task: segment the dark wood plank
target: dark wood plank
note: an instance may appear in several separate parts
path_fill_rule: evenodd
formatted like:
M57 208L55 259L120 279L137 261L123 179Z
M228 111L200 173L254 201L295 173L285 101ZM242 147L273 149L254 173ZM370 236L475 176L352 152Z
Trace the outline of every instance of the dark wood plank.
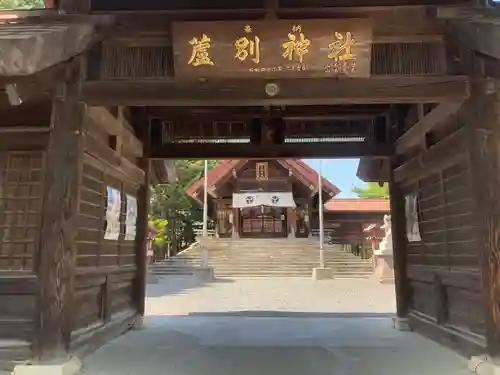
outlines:
M391 148L387 145L371 145L361 142L329 143L326 142L322 143L289 143L285 144L268 146L264 145L230 143L224 144L167 144L161 147L156 147L151 150L151 158L156 159L225 159L274 158L313 158L317 157L332 158L353 158L365 156L369 157L384 158L390 156Z
M429 131L434 130L447 123L458 111L462 105L463 102L449 102L440 104L416 123L395 142L395 152L400 155L413 146L424 143L425 136Z
M92 105L101 106L126 105L133 106L212 106L285 105L311 105L409 103L434 103L465 100L469 95L468 77L460 76L380 77L371 78L305 79L277 79L272 81L255 79L195 81L186 81L140 82L136 81L118 82L86 82L83 86L81 99ZM266 93L267 84L275 84L279 91L273 96Z
M70 83L65 84L67 95L65 100L55 99L53 104L52 129L46 160L46 176L45 180L38 277L40 283L39 300L34 347L34 354L42 360L50 360L61 357L66 357L66 348L69 342L75 306L72 302L74 280L78 210L80 172L83 149L81 139L84 105L77 101L79 70L69 71Z
M39 286L37 276L28 272L17 273L10 271L5 272L0 272L0 295L10 294L23 295L36 295L38 291Z
M481 292L481 275L477 272L457 271L450 271L444 268L437 270L429 268L425 266L408 265L407 270L407 274L409 279L430 283L434 281L434 275L439 274L441 279L441 283L446 286L450 286L462 289L467 289L476 292Z

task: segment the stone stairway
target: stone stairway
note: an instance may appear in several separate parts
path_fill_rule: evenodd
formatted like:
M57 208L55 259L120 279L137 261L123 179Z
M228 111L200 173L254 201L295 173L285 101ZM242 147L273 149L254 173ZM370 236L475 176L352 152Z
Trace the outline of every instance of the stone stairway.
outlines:
M210 239L207 244L209 265L214 268L215 277L239 278L274 277L311 277L313 268L319 266L319 244L317 239ZM364 260L350 253L342 251L338 245L332 245L324 244L326 266L334 270L335 278L367 278L373 275L372 260ZM199 267L201 263L201 247L195 245L164 262L152 265L151 270L154 275L192 275L193 269Z

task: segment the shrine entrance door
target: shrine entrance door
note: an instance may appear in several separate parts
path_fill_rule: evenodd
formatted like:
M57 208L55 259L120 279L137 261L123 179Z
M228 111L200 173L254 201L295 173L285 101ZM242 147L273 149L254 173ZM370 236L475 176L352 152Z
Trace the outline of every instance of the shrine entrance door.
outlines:
M242 208L240 216L241 223L240 228L240 237L264 238L281 237L287 237L286 208L280 207L273 207L261 205L262 206Z

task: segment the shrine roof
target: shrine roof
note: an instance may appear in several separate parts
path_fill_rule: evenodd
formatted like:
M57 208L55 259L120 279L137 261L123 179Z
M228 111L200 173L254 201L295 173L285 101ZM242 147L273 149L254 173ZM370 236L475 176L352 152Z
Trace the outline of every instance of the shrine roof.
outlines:
M301 177L310 184L316 186L318 182L318 173L301 160L285 159L276 161L280 163L285 167L290 169L294 174ZM241 160L223 160L216 165L208 174L208 186L214 185L221 179L228 174L235 168L243 164ZM187 195L194 196L198 190L203 188L203 178L195 181L185 189ZM323 189L332 195L336 195L340 193L340 189L326 179L323 179Z
M326 211L333 212L373 212L390 213L390 207L389 200L382 198L334 198L325 203L325 207Z

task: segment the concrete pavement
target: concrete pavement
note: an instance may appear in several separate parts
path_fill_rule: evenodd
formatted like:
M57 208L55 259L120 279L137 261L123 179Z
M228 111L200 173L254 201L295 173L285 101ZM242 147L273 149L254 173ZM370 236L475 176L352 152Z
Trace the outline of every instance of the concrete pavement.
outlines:
M309 280L273 280L237 280L204 284L188 280L165 280L163 284L150 286L148 292L148 315L145 329L131 332L109 343L85 359L83 374L88 375L329 375L456 375L467 374L466 359L414 333L397 331L390 327L394 308L393 287L362 280L337 280L315 283Z

